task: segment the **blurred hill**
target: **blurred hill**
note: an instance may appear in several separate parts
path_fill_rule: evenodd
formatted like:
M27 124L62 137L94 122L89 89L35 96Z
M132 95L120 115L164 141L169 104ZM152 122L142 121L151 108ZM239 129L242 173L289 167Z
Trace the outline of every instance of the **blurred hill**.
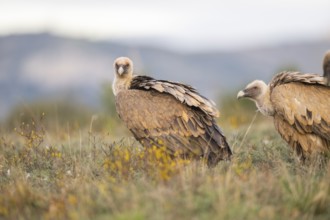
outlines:
M61 37L45 33L43 34L28 34L4 36L0 37L0 117L4 117L15 104L23 104L36 99L49 99L61 97L72 99L93 106L98 106L100 102L101 85L111 82L113 75L112 64L114 59L119 56L130 56L134 61L136 73L141 74L145 73L157 78L183 82L192 85L207 96L215 98L222 94L235 90L256 78L269 81L272 75L282 69L295 68L305 72L321 73L321 64L323 56L326 50L330 49L330 41L298 42L262 48L252 48L247 50L223 52L218 51L194 53L190 54L147 46L132 43L126 44L122 42L99 42Z

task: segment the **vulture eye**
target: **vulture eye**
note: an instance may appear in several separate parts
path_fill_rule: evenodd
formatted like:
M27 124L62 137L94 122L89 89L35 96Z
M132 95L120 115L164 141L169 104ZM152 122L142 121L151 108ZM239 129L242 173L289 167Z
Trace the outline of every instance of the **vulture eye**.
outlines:
M119 67L119 66L116 62L115 66L117 70Z

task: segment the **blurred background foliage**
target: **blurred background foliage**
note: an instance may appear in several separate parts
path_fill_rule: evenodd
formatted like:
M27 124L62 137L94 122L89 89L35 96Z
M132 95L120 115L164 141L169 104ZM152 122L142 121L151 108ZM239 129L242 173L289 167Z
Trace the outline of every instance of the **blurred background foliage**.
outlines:
M8 116L3 121L1 126L3 130L7 130L9 132L18 127L23 123L29 123L33 120L38 121L41 115L44 115L43 124L48 132L59 132L59 130L68 126L73 129L91 129L98 132L107 130L112 132L115 134L125 131L116 112L114 96L112 92L111 84L103 84L101 87L100 94L101 106L97 108L87 105L75 100L74 98L68 97L47 100L43 99L17 105L13 108ZM120 130L117 133L116 130Z
M223 96L219 102L220 117L219 120L221 124L223 123L233 129L237 129L238 127L243 126L251 122L252 119L256 113L257 109L254 103L250 101L245 99L241 100L237 100L237 92L239 91L232 92L227 94ZM258 121L262 120L262 117L259 117Z
M64 99L62 100L40 100L25 104L21 104L14 107L7 119L6 118L5 124L9 129L13 129L23 122L27 123L33 118L37 118L41 115L45 113L46 117L45 125L50 129L55 129L61 127L65 127L67 123L68 123L75 127L79 127L86 126L89 122L92 114L92 110L78 102L75 102L69 99Z

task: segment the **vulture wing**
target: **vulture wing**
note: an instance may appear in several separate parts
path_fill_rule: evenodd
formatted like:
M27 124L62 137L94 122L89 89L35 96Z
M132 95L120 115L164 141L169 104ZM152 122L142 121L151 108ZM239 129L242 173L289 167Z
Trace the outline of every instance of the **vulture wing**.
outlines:
M285 81L274 83L274 79L271 85L277 85L272 87L270 98L275 110L275 114L274 118L275 126L281 135L290 145L295 147L295 144L299 144L303 149L305 151L310 152L316 150L310 148L325 148L330 149L330 102L327 101L330 95L330 88L323 85L324 81L320 80L320 84L314 82L310 84L306 82L299 82L299 80L291 80L294 82ZM300 77L305 74L300 74Z
M182 103L180 98L173 96L171 92L160 92L156 89L147 90L136 87L140 89L129 89L118 93L116 97L116 106L118 114L139 142L145 146L165 146L169 153L197 157L207 157L209 166L216 165L219 160L223 159L227 159L231 156L231 151L227 143L225 138L220 129L216 124L213 117L205 113L202 108L196 107L192 105ZM173 88L175 94L176 92Z

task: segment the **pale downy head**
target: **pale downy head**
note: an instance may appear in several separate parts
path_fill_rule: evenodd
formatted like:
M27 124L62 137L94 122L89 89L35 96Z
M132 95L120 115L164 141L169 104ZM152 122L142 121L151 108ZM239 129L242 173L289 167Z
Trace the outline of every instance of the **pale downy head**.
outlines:
M128 89L130 85L131 81L133 77L133 62L127 57L120 57L116 59L113 64L114 70L114 79L112 88L113 90L114 95L117 95L121 90Z
M273 113L273 108L270 101L269 90L269 89L268 85L264 82L260 80L255 80L246 86L245 89L238 92L237 97L239 99L243 98L247 98L255 102L258 109L262 114L267 115L272 115Z
M244 90L239 91L238 95L237 96L238 99L243 98L248 98L254 101L259 99L266 91L267 90L267 86L263 81L259 80L255 80L247 85Z
M114 62L114 64L113 64L116 76L117 77L124 78L133 74L133 62L127 57L118 57Z

